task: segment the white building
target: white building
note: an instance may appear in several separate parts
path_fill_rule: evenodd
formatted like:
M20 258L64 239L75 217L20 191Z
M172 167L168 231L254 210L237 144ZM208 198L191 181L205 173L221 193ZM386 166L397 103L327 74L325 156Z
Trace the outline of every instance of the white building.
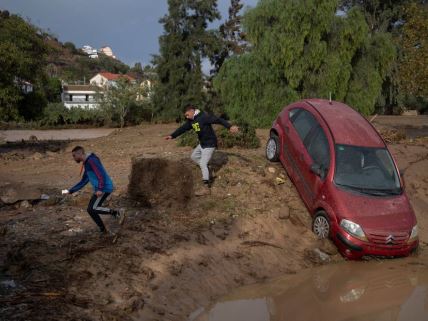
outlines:
M116 57L113 53L112 49L108 46L105 46L100 49L101 54L102 53L105 54L105 55L113 58L116 59Z
M96 108L99 106L99 102L97 100L98 95L102 94L101 88L91 85L63 85L63 91L61 95L62 101L66 108L78 107L83 108Z
M95 49L88 45L86 45L82 47L82 51L86 53L90 58L94 58L92 59L98 58L98 53L97 49Z

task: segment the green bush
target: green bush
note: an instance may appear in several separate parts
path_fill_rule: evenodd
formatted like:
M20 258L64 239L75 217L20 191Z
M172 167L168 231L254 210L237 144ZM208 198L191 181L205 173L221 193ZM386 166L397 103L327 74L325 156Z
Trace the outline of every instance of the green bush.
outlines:
M100 126L104 125L105 120L103 114L99 110L86 108L73 107L69 109L64 106L63 103L49 103L45 109L41 121L41 126L52 126L73 124L82 124L89 125Z
M221 127L217 127L215 130L218 140L218 148L227 148L238 147L250 149L254 149L260 147L260 141L256 134L255 128L246 122L241 121L236 124L239 128L239 132L235 134L230 133L230 131L225 128ZM177 145L182 147L185 146L189 146L193 148L199 144L197 134L193 131L189 131L184 134L180 136L178 140Z

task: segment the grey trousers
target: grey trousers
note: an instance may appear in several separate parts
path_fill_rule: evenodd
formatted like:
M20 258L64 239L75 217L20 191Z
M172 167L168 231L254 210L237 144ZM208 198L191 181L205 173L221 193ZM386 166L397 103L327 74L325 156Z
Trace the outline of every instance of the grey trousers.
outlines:
M202 148L199 144L193 151L191 155L191 159L197 164L200 166L202 173L202 177L204 181L208 181L210 178L209 170L208 168L208 164L215 150L215 148Z

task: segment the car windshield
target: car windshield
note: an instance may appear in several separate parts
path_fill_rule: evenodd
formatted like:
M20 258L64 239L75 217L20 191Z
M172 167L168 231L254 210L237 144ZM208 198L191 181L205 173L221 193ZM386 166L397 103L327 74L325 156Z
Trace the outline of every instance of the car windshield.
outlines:
M336 165L334 181L339 186L357 191L365 194L376 195L392 195L401 193L401 186L398 174L395 167L390 154L386 148L372 148L344 145L336 145Z

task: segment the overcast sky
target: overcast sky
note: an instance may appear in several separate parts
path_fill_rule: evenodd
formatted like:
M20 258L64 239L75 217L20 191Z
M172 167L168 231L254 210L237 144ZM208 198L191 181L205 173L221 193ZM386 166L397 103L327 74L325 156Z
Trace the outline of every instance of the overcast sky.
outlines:
M163 32L162 25L157 21L167 13L167 0L0 0L0 9L9 11L28 19L34 24L54 34L63 42L70 41L81 47L87 44L97 48L107 45L111 47L114 53L119 59L132 66L136 61L145 64L150 62L152 54L158 54L158 38ZM230 0L218 0L218 6L223 20L227 17ZM257 0L242 0L243 5L255 7Z

